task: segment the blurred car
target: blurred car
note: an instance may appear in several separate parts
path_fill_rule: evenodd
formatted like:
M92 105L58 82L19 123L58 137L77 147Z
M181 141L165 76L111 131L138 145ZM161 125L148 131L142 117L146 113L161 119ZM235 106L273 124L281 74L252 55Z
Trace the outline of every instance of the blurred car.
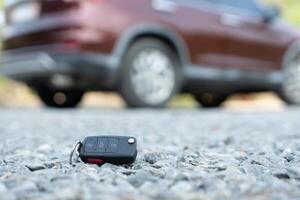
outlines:
M300 66L299 62L300 36L298 31L280 19L278 9L264 5L256 0L64 0L29 0L25 1L9 0L6 7L6 27L4 33L4 51L1 57L1 72L10 78L24 82L36 91L42 101L49 107L76 107L86 91L118 91L131 107L164 107L176 93L191 93L203 107L217 107L230 95L237 92L247 92L271 90L277 92L287 103L300 104Z

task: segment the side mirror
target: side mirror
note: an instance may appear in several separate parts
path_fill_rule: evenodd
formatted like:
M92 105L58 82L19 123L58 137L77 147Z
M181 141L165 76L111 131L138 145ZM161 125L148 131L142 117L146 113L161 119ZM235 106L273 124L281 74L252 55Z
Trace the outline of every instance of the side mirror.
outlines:
M279 7L273 6L269 7L268 7L264 10L263 19L265 23L269 23L276 19L277 18L281 15L281 11Z

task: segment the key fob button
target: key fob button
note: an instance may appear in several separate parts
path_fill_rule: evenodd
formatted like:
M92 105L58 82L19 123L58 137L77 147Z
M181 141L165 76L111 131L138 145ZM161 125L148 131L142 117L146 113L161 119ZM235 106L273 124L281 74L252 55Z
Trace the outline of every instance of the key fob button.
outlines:
M108 146L106 150L107 153L112 153L117 152L119 143L119 140L118 139L110 138L108 144Z
M108 143L108 139L106 138L100 138L99 137L98 142L97 152L102 153L104 153L106 150Z
M129 138L128 141L129 144L134 144L135 143L135 139L133 138Z
M89 153L91 152L95 152L97 148L97 138L88 138L85 143L85 146L84 151Z

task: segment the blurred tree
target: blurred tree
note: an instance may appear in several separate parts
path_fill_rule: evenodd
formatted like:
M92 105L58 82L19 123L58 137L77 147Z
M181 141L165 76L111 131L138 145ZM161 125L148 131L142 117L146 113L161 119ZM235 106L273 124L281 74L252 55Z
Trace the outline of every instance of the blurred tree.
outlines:
M300 25L300 0L263 0L269 4L274 4L279 6L282 8L283 16L289 21L293 23L293 24Z

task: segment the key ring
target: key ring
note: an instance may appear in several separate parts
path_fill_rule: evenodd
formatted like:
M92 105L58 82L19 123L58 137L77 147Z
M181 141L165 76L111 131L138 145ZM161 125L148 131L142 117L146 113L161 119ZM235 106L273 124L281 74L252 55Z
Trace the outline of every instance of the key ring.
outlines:
M75 151L76 157L76 162L78 162L79 154L79 150L82 144L81 142L77 142L74 146L70 154L69 163L71 166L73 163L73 157Z

